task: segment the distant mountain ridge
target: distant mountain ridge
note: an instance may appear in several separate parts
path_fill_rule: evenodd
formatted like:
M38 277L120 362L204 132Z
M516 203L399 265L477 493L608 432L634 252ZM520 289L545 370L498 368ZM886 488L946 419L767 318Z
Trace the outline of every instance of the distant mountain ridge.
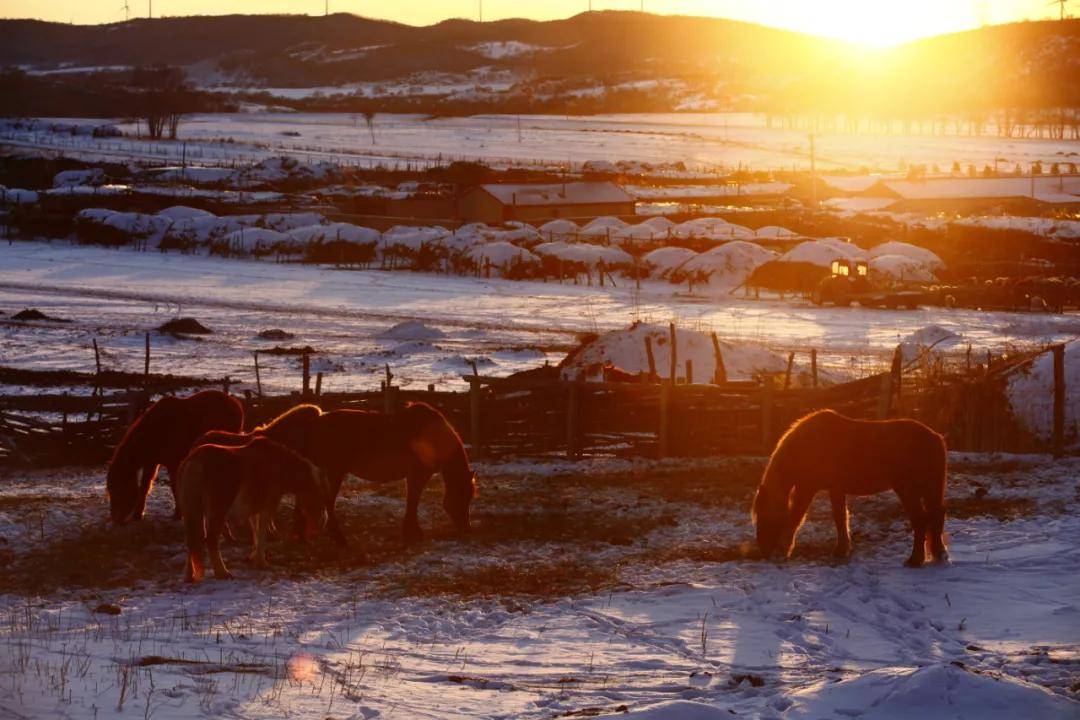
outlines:
M0 20L0 66L20 66L39 70L64 66L114 67L161 63L184 66L196 84L258 87L341 87L346 94L439 94L420 87L426 83L471 84L468 93L458 92L455 102L505 103L513 93L517 106L530 108L550 97L580 106L608 91L642 95L668 93L659 106L675 109L712 109L765 100L775 112L802 111L811 100L835 113L871 91L924 104L928 88L947 105L961 96L967 105L1001 104L1002 86L1022 101L1080 107L1080 20L1014 23L924 39L882 52L872 72L861 51L839 41L726 19L606 11L586 13L555 21L507 20L484 23L452 19L425 28L343 14L327 16L245 15L178 17L89 26L77 26L28 20ZM383 83L377 90L357 88L364 84Z

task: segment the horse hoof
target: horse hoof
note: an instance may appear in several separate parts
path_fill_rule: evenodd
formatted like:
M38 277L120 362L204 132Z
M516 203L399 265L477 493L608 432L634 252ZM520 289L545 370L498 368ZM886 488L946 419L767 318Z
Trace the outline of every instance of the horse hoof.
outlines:
M904 566L910 568L919 568L923 566L925 562L923 558L912 558L914 557L908 559L904 562Z

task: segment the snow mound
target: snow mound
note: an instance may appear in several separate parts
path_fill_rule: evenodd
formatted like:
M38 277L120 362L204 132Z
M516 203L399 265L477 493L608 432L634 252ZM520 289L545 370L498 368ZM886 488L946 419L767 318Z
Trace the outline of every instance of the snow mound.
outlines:
M735 717L725 709L701 703L684 700L678 700L669 702L664 702L642 709L618 715L622 720L712 720L728 719Z
M533 249L536 254L551 257L565 261L582 263L589 266L595 266L602 262L608 267L633 264L633 258L623 250L614 247L583 244L571 244L560 241L539 244Z
M698 255L695 252L686 248L678 247L662 247L649 252L643 256L642 261L653 276L664 277Z
M420 321L411 320L396 324L377 336L382 339L404 340L433 340L445 337L445 333L439 329L426 325Z
M538 264L540 261L539 257L525 249L504 241L495 242L474 246L465 255L479 266L488 264L498 267L502 267L514 263L523 263Z
M606 362L630 373L647 373L649 369L645 338L650 338L657 374L666 379L670 371L670 352L669 329L663 326L638 323L627 329L605 333L585 345L567 359L561 367L564 379L580 379L594 381L601 379L595 367ZM737 345L720 341L721 353L728 380L748 380L761 371L774 372L784 370L787 359L762 347L743 344ZM676 376L685 380L686 360L692 361L695 381L699 383L710 383L715 374L716 360L710 334L698 331L677 329L676 335L678 368Z
M90 168L82 170L72 170L62 171L56 174L53 179L53 187L57 188L78 185L96 185L103 184L106 180L105 171L101 168Z
M256 254L270 252L279 247L288 246L291 242L290 236L272 229L258 227L239 229L224 236L223 241L230 250Z
M177 205L162 210L157 213L158 217L163 217L172 221L185 220L196 218L211 218L216 216L208 211L181 205Z
M664 217L656 216L639 223L639 226L647 226L652 228L657 231L665 234L670 230L676 226L676 223Z
M920 357L925 351L930 350L941 352L956 347L964 342L964 338L960 335L938 325L930 325L918 329L904 337L899 342L904 363L911 362Z
M19 188L6 188L0 185L0 204L20 206L21 205L33 205L39 203L39 195L36 191Z
M627 228L628 224L620 219L612 216L603 216L594 219L580 229L579 233L582 237L591 238L606 238L615 236L617 232Z
M544 237L552 239L568 236L574 236L578 234L580 230L579 226L572 221L564 219L555 219L545 223L538 228L539 231Z
M909 258L929 267L935 269L944 267L945 263L938 255L925 248L899 241L890 241L878 245L871 249L867 254L870 259L887 255L897 255Z
M1042 688L1013 678L974 673L951 663L920 668L885 668L864 673L852 679L833 683L827 681L789 696L793 703L783 716L788 720L830 718L871 717L877 720L1011 720L1017 718L1038 718L1045 720L1076 718L1080 708L1076 702L1057 696Z
M722 240L745 239L755 237L755 232L743 226L730 223L720 218L698 218L686 221L672 228L671 232L672 236L685 239L690 238L699 238L715 240Z
M1041 441L1052 440L1053 422L1053 353L1047 352L1038 356L1028 368L1015 374L1010 378L1006 392L1014 414L1024 428ZM1080 444L1080 391L1080 344L1074 341L1065 346L1065 436L1066 444L1072 446Z
M341 222L324 225L310 225L289 230L286 234L297 242L304 244L316 242L326 242L337 241L362 245L373 245L378 242L380 236L379 232L371 228Z
M828 268L834 260L840 259L857 260L866 258L864 251L856 245L834 238L804 241L777 259L781 262L803 262Z
M684 273L705 274L710 284L723 288L732 288L742 284L753 272L757 267L776 258L777 253L750 242L742 241L732 241L718 246L689 260L680 270Z
M778 226L766 226L755 230L755 236L762 238L785 238L798 237L797 233L785 228Z
M873 274L880 276L886 276L899 281L908 282L932 282L935 277L932 267L916 259L902 255L885 254L872 257L867 264Z

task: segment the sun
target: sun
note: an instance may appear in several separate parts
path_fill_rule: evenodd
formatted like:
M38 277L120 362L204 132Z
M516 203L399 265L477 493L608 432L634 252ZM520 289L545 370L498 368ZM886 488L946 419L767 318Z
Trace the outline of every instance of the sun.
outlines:
M875 48L888 47L924 37L972 28L978 25L979 2L972 0L802 0L798 2L779 2L758 11L769 16L761 18L762 22Z

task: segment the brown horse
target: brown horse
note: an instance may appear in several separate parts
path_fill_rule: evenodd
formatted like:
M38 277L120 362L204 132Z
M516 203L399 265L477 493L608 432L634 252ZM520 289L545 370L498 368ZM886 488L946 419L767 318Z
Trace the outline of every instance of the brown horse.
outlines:
M166 465L175 502L174 518L180 518L177 484L180 464L198 438L210 429L221 429L231 431L240 430L243 424L243 408L240 402L226 393L208 389L184 398L166 396L157 401L132 424L115 450L107 471L106 484L112 520L119 524L131 519L138 520L143 517L147 497L154 483L160 465Z
M771 457L753 502L752 518L755 523L758 546L766 558L775 554L790 556L797 533L817 492L826 491L830 494L837 535L836 556L846 557L851 553L846 499L847 495L871 495L891 489L896 492L909 519L914 536L912 553L904 565L917 568L925 562L925 545L928 539L933 558L939 562L948 560L943 536L947 454L944 438L921 423L906 419L874 421L850 419L828 409L810 414L795 423L780 440Z
M249 559L259 567L266 567L265 553L267 533L272 518L284 494L293 494L296 498L296 511L303 518L304 538L313 539L326 523L327 489L325 473L294 451L267 438L257 437L241 447L202 445L194 449L184 461L181 470L180 494L189 553L185 566L185 580L195 582L201 581L204 575L203 557L208 548L216 579L232 578L221 557L219 544L230 510L248 520L252 527L253 547Z
M460 532L468 531L470 504L476 492L475 476L460 438L441 413L425 403L410 403L399 412L390 414L353 410L341 410L324 413L312 425L307 444L301 453L326 471L330 489L328 532L338 540L344 539L332 511L345 476L350 473L365 480L383 482L407 479L407 504L403 527L403 536L406 542L419 541L423 534L417 518L419 500L425 486L437 471L444 479L444 508Z
M310 404L301 404L292 408L264 424L246 433L221 430L211 430L203 435L193 445L214 444L234 447L246 444L253 438L259 436L267 437L294 450L301 451L306 446L313 423L323 412L318 406Z

